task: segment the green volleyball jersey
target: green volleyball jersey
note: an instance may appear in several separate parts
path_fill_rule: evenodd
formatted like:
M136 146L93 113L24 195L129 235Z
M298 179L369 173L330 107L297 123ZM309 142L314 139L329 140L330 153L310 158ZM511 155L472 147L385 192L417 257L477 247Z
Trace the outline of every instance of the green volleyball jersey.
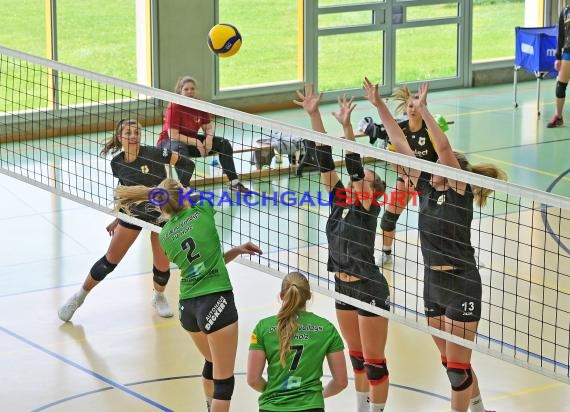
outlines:
M188 208L170 219L163 228L159 236L161 244L170 261L175 263L181 270L180 294L180 300L201 296L213 293L233 290L231 285L214 219L214 208L207 202L196 202L196 205Z
M262 350L266 353L268 381L266 388L259 398L259 409L271 411L297 411L301 409L324 408L324 401L322 393L323 387L321 381L323 373L323 362L327 354L344 350L343 342L335 327L329 321L310 312L299 312L297 332L291 342L290 350L284 368L279 362L280 348L277 330L277 316L268 317L259 322L252 333L250 343L250 350Z

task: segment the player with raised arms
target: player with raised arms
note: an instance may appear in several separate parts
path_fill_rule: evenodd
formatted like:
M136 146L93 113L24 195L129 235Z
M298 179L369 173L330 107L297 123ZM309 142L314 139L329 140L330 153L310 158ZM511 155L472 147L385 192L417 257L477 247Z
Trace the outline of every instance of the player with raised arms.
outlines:
M414 169L404 168L404 172L419 194L419 235L424 264L424 296L425 314L430 326L467 340L474 340L481 315L482 293L481 278L476 264L474 249L471 244L471 224L473 217L473 201L480 207L484 206L492 190ZM471 366L471 349L433 335L434 341L439 351L452 388L451 407L454 412L460 411L485 412L479 391L477 378ZM447 137L429 111L426 104L428 84L424 83L421 87L414 105L432 132L432 137L439 158L438 162L444 165L499 179L506 180L506 173L492 164L471 165L464 155L453 151ZM393 145L399 153L416 156L410 147L404 133L393 118L378 92L378 87L365 78L363 85L369 101L376 107Z
M316 144L315 152L321 175L321 180L332 197L331 207L326 227L328 246L328 271L335 273L335 291L384 310L390 310L390 298L389 287L374 258L374 248L380 205L373 201L374 193L384 193L386 184L371 170L363 168L360 154L347 152L345 156L346 167L351 181L346 189L335 170L331 146ZM357 393L357 412L383 412L388 395L389 377L385 354L388 326L388 319L379 315L337 300L335 306L341 333L347 344L355 376L355 386ZM326 133L319 109L321 94L315 94L313 85L306 85L304 94L297 90L298 99L294 102L303 108L309 116L313 130ZM343 98L339 98L339 113L332 113L343 128L345 139L353 141L354 135L351 123L351 114L355 107L352 99ZM352 198L346 201L347 192Z
M417 94L412 94L407 86L402 86L395 89L393 99L400 102L395 110L396 114L405 114L405 120L399 120L398 124L406 136L409 145L417 158L435 162L438 158L431 136L430 131L421 116L415 108L414 101L418 98ZM380 224L383 239L382 250L377 261L378 265L382 266L390 264L393 260L392 248L394 240L397 221L412 197L409 193L410 189L407 177L397 166L393 165L398 174L395 190L397 196L387 203ZM364 118L369 120L365 132L370 136L370 143L374 144L377 139L386 140L388 150L396 151L388 136L386 129L383 125L374 124L371 118Z

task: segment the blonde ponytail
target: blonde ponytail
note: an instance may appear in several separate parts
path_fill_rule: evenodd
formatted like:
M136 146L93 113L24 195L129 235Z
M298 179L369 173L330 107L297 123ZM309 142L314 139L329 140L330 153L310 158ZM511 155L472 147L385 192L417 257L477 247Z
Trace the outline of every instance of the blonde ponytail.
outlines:
M507 176L506 172L496 166L492 164L479 164L471 166L471 171L474 173L486 176L505 181L507 180ZM494 190L484 187L474 186L473 189L475 203L480 207L484 207L486 205L487 199L494 191Z
M471 165L463 153L455 152L454 153L462 169L467 171L501 180L506 181L507 179L507 175L505 171L492 164L487 163L474 165ZM474 196L474 200L479 207L483 207L486 205L487 199L494 191L494 190L488 188L471 185Z
M130 214L129 206L139 204L143 202L149 202L149 196L152 196L152 205L148 206L159 210L161 214L161 220L167 220L171 217L187 207L179 200L180 189L184 189L177 180L167 178L160 183L158 187L164 191L158 191L154 188L139 185L135 186L118 186L115 190L115 211L119 211ZM165 203L159 207L153 205Z
M298 311L305 307L307 300L311 297L310 287L307 278L299 272L291 272L283 279L281 291L282 305L277 315L278 323L277 328L280 347L280 364L285 368L286 359L290 349L291 342L298 328L297 319Z
M406 86L401 86L394 89L393 96L393 100L401 101L395 109L395 114L405 114L407 110L408 100L413 97L413 98L417 98L417 95L412 95L408 87Z

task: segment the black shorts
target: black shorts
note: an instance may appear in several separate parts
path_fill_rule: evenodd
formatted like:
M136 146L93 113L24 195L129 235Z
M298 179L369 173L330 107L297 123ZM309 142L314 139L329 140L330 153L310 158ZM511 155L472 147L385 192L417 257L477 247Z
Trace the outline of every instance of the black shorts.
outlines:
M142 227L119 219L118 224L128 229L140 231L142 230ZM155 222L150 222L148 223L153 224L162 227L165 225L166 221L159 222L153 221Z
M186 330L192 332L203 332L207 334L212 333L225 327L237 321L238 315L234 300L234 296L232 291L218 292L194 298L187 299L179 301L179 316L182 327Z
M448 318L452 320L464 322L475 322L480 320L481 316L482 284L478 268L474 267L462 269L457 268L450 271L444 271L436 270L426 267L424 271L424 297L425 313L426 317L435 317L444 315Z
M337 277L335 277L335 291L345 295L388 311L390 310L390 294L387 282L383 276L376 279L361 279L357 281L349 282L342 281ZM357 311L359 315L370 317L380 316L380 315L358 308L342 301L335 300L335 308L338 310L350 310Z
M119 225L128 229L139 231L143 230L142 229L142 227L133 224L119 219L118 222Z

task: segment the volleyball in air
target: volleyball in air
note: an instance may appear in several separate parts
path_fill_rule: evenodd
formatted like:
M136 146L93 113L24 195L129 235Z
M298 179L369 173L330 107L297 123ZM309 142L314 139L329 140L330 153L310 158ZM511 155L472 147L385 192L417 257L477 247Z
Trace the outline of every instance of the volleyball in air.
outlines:
M208 34L208 45L214 54L220 57L229 57L235 55L240 49L242 42L241 34L239 32L233 25L220 23L212 27Z

